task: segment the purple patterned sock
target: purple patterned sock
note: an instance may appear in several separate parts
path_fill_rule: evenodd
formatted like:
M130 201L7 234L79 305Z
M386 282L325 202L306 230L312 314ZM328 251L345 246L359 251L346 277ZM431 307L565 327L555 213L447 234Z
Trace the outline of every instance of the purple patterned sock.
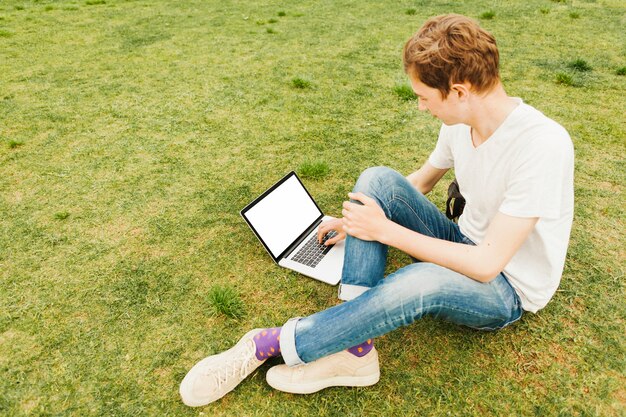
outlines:
M372 339L368 339L368 340L360 344L347 349L347 351L354 355L358 357L360 357L364 356L372 350L374 346L373 341Z
M280 348L279 344L280 338L281 327L277 327L275 328L268 328L261 331L255 335L253 339L256 345L256 356L258 360L264 360L268 358L280 355Z

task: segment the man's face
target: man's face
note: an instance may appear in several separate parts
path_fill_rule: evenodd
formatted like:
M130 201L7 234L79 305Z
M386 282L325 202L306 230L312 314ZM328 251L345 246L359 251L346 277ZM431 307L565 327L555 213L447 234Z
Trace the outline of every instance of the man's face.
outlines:
M418 97L418 109L421 111L429 111L431 115L439 119L445 124L450 125L460 123L460 109L453 93L449 94L444 100L439 90L428 86L419 80L420 79L412 74L409 77L411 84L413 90Z

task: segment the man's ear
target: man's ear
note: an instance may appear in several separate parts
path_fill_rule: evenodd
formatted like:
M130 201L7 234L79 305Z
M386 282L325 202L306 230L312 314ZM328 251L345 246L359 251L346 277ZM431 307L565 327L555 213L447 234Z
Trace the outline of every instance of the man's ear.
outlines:
M470 92L470 85L467 83L455 83L457 84L452 84L450 90L450 94L454 94L458 97L459 101L465 101L468 99Z

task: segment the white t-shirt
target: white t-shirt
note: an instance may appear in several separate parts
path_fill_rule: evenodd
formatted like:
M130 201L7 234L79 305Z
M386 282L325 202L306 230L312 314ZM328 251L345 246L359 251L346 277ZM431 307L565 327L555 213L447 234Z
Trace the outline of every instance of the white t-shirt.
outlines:
M574 153L571 139L564 128L535 109L516 98L519 104L486 142L475 148L472 142L469 126L462 124L450 126L442 125L437 145L429 159L430 164L439 169L453 168L462 194L466 200L466 206L459 220L461 232L477 244L483 240L489 224L497 212L516 217L539 217L538 222L529 236L506 266L503 272L520 297L524 310L535 312L544 307L555 293L562 275L573 217L573 187Z

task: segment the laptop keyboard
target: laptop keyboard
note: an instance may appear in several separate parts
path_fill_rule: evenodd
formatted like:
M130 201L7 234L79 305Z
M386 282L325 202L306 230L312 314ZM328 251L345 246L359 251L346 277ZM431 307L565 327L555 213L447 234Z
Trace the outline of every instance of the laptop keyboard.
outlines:
M317 265L329 251L333 245L325 246L323 243L330 239L338 234L334 230L325 235L321 244L318 243L317 234L314 234L296 254L291 258L292 260L308 266L314 269Z

